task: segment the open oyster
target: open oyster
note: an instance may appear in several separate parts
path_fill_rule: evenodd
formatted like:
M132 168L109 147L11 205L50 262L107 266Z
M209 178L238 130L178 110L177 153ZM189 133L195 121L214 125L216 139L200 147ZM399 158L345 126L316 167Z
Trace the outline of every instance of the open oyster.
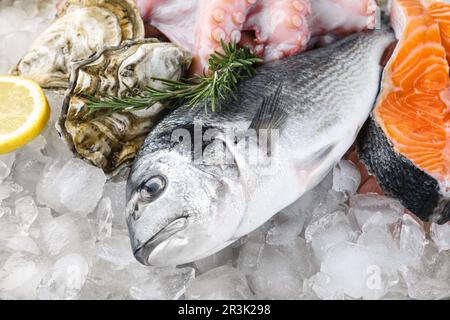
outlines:
M106 46L119 46L123 41L143 39L145 34L143 22L136 6L134 0L68 0L60 7L59 17L39 36L25 55L10 74L26 76L36 81L44 88L67 88L70 71L70 66L73 61L85 60Z
M86 105L88 101L87 97L91 96L99 98L108 95L123 97L129 94L130 90L140 90L147 86L162 88L162 83L151 78L154 77L178 80L189 67L192 58L189 52L171 43L161 43L154 39L144 39L146 40L129 41L120 46L107 48L87 60L74 64L70 79L70 85L65 97L59 125L59 129L68 142L81 157L88 160L108 173L114 173L124 165L131 161L142 145L148 133L164 113L166 109L160 104L154 105L148 109L137 112L123 112L110 114L106 111L100 110L90 114Z

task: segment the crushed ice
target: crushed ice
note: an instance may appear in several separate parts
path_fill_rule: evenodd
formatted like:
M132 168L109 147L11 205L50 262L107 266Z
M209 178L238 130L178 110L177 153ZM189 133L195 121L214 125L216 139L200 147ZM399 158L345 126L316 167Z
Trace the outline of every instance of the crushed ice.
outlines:
M154 268L140 266L132 256L124 218L126 181L122 180L108 181L101 171L73 157L59 138L54 127L62 93L47 93L53 109L52 122L40 138L15 153L0 156L0 299L295 299L438 299L450 297L450 225L424 225L406 213L398 201L383 196L355 194L360 182L359 173L350 162L342 160L321 184L281 212L259 229L218 253L189 265L177 268ZM49 22L54 14L54 1L22 0L2 0L0 4L0 38L5 45L0 48L0 73L5 73L24 52L29 44Z

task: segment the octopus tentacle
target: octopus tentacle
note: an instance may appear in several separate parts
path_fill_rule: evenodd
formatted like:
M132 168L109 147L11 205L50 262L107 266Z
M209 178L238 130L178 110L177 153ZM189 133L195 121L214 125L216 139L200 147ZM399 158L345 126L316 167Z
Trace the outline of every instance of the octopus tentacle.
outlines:
M193 29L196 23L198 13L201 9L200 0L185 1L175 0L136 0L137 4L141 12L141 15L146 23L148 23L152 25L173 42L191 51L194 51L195 41ZM153 34L148 35L153 37Z
M226 42L234 41L237 43L241 42L243 25L250 9L261 0L202 0L202 7L201 14L198 16L195 33L195 40L194 52L195 56L191 70L196 73L202 73L208 64L208 60L212 52L220 48L220 43L222 39Z
M158 15L157 11L159 7L166 6L175 5L179 2L178 1L168 0L136 0L136 3L141 13L141 17L143 18L144 22L148 22L151 21L152 17Z
M330 33L335 33L335 34L361 31L367 29L372 29L376 27L378 15L378 6L375 0L316 0L311 1L312 13L308 20L311 30L312 35L315 36L324 35Z
M262 0L192 0L188 1L172 0L136 0L144 20L155 27L173 42L186 48L193 53L193 60L191 68L191 72L199 74L204 72L208 64L208 60L211 54L220 47L220 40L228 41L232 40L239 42L242 37L242 30L243 24L246 20L248 12L255 4Z
M375 0L188 0L136 0L144 20L157 29L148 28L149 34L159 36L156 29L166 36L169 40L190 50L194 57L191 72L200 74L206 71L210 55L220 47L220 41L236 41L243 45L250 46L254 52L270 61L294 54L307 48L307 44L311 36L318 38L323 35L332 36L338 36L344 33L358 31L375 27L377 20L377 5Z
M261 44L264 49L263 57L267 61L271 61L279 59L283 57L292 55L305 49L310 36L308 24L306 18L311 14L311 8L309 0L265 0L260 2L250 11L243 29L255 31L256 52L261 51Z

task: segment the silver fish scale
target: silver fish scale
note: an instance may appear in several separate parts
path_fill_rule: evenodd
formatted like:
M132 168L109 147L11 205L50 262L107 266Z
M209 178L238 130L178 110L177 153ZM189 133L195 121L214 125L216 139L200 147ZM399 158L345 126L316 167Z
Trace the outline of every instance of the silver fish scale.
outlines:
M218 113L205 113L203 105L193 109L183 107L175 111L164 119L152 132L148 137L137 158L138 162L140 156L145 155L152 151L167 147L170 141L163 138L170 134L175 128L189 127L195 122L219 129L229 127L230 123L237 129L246 129L255 115L262 102L263 97L273 93L279 83L283 82L282 100L287 104L289 116L286 126L293 122L298 129L299 123L308 122L320 116L321 120L316 125L325 128L333 124L339 115L333 107L345 105L345 100L354 97L367 90L364 81L366 71L365 67L373 58L371 52L373 48L380 46L379 42L394 41L391 32L383 30L378 30L373 32L360 33L349 37L335 45L322 49L312 51L288 58L260 67L256 76L241 83L238 87L237 100L228 102ZM329 115L324 118L324 113Z

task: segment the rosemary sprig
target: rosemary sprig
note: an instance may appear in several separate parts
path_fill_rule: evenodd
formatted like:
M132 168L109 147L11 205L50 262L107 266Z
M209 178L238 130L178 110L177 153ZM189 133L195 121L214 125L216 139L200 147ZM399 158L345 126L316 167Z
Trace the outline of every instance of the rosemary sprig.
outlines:
M113 96L107 96L100 98L89 97L89 102L87 105L90 113L100 110L107 110L111 112L130 111L149 108L156 103L160 102L164 102L173 107L178 107L186 103L189 107L194 107L204 103L205 107L211 102L211 110L215 112L218 104L229 96L234 96L238 82L254 75L255 73L254 65L263 61L245 47L239 47L234 43L226 43L222 40L221 45L223 52L217 51L210 56L209 63L209 75L205 74L185 80L179 81L157 78L152 78L161 82L165 85L163 89L158 89L151 87L146 87L141 91L131 90L128 96L121 98Z

